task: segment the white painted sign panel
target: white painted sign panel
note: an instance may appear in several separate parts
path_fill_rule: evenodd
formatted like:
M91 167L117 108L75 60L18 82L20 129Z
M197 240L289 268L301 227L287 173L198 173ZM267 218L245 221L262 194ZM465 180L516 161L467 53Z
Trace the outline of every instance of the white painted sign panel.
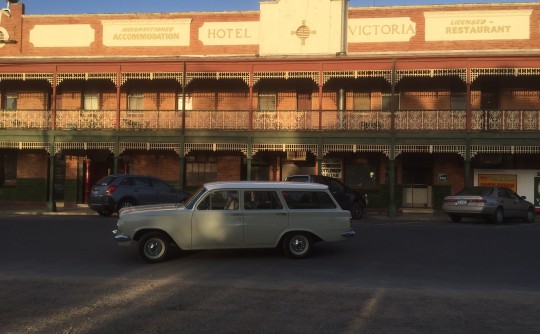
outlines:
M66 24L62 25L35 25L30 32L29 40L36 48L43 47L89 47L91 43L93 43L95 39L95 30L88 24Z
M143 46L190 46L190 31L191 19L165 19L161 20L102 20L103 30L103 43L105 46L118 47Z
M530 17L533 10L502 10L498 11L459 11L437 12L424 12L426 23L425 41L461 41L484 40L524 40L530 38Z

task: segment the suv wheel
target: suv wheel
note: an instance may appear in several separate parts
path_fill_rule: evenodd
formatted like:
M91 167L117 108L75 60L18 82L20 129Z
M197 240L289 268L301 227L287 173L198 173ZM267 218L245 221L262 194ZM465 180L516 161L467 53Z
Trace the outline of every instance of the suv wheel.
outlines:
M118 208L119 210L123 208L135 206L135 202L134 201L129 199L126 199L119 202Z
M352 205L350 210L352 219L361 219L361 218L363 214L362 209L359 202L354 202Z

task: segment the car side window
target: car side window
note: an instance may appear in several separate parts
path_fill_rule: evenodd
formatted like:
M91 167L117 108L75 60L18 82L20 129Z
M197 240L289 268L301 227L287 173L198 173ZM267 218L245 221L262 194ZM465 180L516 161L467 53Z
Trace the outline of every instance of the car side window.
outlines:
M290 209L319 209L336 208L335 204L332 200L327 192L319 191L283 191L282 194L287 204Z
M238 191L224 190L222 191L214 191L208 194L201 202L197 207L198 210L239 210L239 200Z
M156 179L152 179L152 184L154 188L156 188L165 190L169 190L172 188L168 184L160 180Z
M502 188L498 188L498 196L501 198L511 198L506 190L507 189Z
M133 179L132 177L133 183L133 185L141 187L150 187L150 184L148 178L144 177L134 177Z
M244 210L279 210L283 209L283 205L280 200L277 193L274 191L244 191Z

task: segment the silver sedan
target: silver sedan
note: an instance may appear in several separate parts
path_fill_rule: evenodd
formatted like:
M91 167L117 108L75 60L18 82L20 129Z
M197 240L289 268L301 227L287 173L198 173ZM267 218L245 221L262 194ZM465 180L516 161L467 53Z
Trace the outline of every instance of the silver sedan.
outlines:
M443 212L448 214L453 222L459 222L464 217L476 217L483 218L497 224L501 224L505 218L522 218L525 222L532 223L535 219L535 209L533 204L525 200L526 196L520 196L510 189L502 187L480 186L466 188L454 195L445 197L442 209Z

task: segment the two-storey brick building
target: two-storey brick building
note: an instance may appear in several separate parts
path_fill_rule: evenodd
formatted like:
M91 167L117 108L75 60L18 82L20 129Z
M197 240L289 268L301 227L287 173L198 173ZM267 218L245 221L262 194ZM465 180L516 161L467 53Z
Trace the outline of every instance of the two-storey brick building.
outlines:
M85 15L24 15L24 4L12 4L0 14L0 201L47 201L53 210L55 202L85 203L92 184L105 174L126 172L152 174L184 188L193 188L209 180L282 180L293 172L332 175L369 193L371 206L388 207L392 215L398 207L439 207L442 197L467 185L494 183L508 185L530 199L536 197L540 162L540 3L375 7L350 8L343 0L283 0L261 2L259 11L229 12L101 14Z

